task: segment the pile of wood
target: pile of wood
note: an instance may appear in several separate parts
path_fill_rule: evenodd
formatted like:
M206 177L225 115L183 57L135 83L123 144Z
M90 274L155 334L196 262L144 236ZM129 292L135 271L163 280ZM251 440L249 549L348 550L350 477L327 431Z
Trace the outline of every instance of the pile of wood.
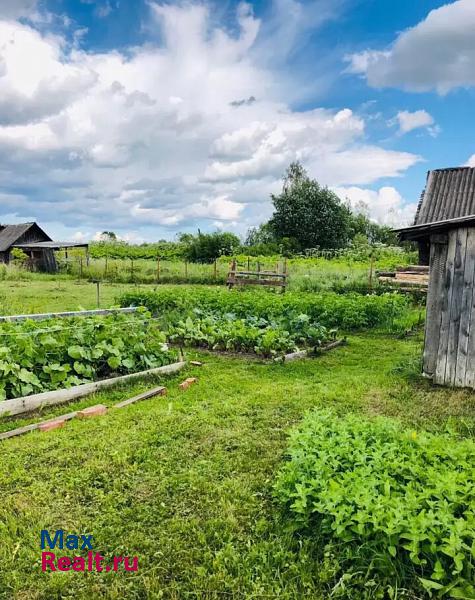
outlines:
M417 265L412 265L404 267L396 267L396 272L377 272L379 282L387 286L392 289L396 289L400 291L419 291L427 293L429 280L429 266Z

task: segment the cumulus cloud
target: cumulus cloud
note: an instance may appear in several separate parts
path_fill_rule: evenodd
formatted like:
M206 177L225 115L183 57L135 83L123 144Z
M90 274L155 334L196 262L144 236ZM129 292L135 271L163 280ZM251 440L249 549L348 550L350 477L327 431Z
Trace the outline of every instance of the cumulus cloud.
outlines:
M400 134L405 134L417 129L426 129L430 135L434 137L439 133L439 129L435 122L433 117L426 110L418 110L413 112L407 111L402 111L398 112L394 121L394 122L398 124Z
M236 28L231 31L215 25L205 4L176 5L152 3L150 9L159 42L136 47L126 52L114 51L95 53L68 46L63 38L38 32L32 25L0 21L0 193L5 194L1 212L48 222L58 221L73 234L103 229L124 231L147 230L147 236L158 237L169 231L206 224L213 228L219 223L244 229L270 216L270 193L280 189L282 173L292 160L301 160L312 176L331 186L367 185L383 177L397 177L421 158L412 154L388 150L366 142L364 119L350 110L319 109L299 111L290 108L295 89L281 74L258 58L255 51L262 43L262 24L253 14L249 5L241 3L236 15ZM29 49L22 55L18 47Z
M475 82L475 37L473 33L475 25L475 3L471 0L457 0L429 12L426 18L414 27L403 31L389 48L381 49L371 49L348 56L349 71L363 75L367 80L369 85L376 88L396 87L415 92L436 90L442 95L455 88L473 86Z
M338 187L333 189L341 199L347 200L352 208L357 212L366 212L370 218L382 225L387 225L393 227L404 226L412 224L417 207L417 203L406 203L400 193L393 187L388 186L382 187L378 190L367 189L354 186L348 187Z

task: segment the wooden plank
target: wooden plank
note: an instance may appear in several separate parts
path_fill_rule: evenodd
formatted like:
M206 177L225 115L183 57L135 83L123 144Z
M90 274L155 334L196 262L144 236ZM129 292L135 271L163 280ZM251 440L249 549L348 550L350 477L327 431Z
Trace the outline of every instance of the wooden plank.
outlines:
M466 377L470 331L472 324L473 293L475 268L475 228L469 228L467 233L462 295L461 302L461 311L456 362L455 377L454 384L459 387L464 387L466 383Z
M287 276L286 274L282 274L270 271L261 271L257 272L247 271L235 271L237 272L232 272L232 275L236 277L245 276L260 276L265 275L273 277L285 279Z
M114 405L114 408L122 408L129 405L139 401L153 397L158 395L162 396L165 395L167 390L166 387L160 386L154 388L128 399L118 403Z
M241 279L228 279L227 284L230 285L253 285L276 286L280 286L285 287L286 283L282 281L275 280Z
M0 402L0 416L5 415L15 415L31 411L47 405L54 405L71 401L91 394L99 390L132 380L153 375L168 374L176 373L186 366L186 361L183 361L139 372L107 379L88 384L84 384L65 389L41 393Z
M454 273L452 281L452 292L450 309L449 328L449 334L445 382L449 385L455 385L455 381L461 317L462 309L462 302L464 287L465 258L467 245L467 228L459 228L456 232L456 242L454 266Z
M126 307L128 308L109 309L74 311L51 313L30 314L6 316L0 316L0 322L22 321L27 320L41 320L53 318L67 318L74 317L97 316L116 314L136 313L138 309L137 307Z
M397 266L396 268L396 272L412 272L419 273L428 274L429 270L429 266L425 265L411 265L407 266Z
M423 373L430 378L434 375L437 357L441 319L441 305L442 289L444 284L445 268L447 257L447 245L437 244L432 244L430 260L431 268L431 275L429 283L426 310L425 337L423 357Z
M452 230L449 235L449 240L447 252L447 258L443 275L443 284L441 289L440 304L440 322L439 343L437 353L436 365L434 373L434 382L440 384L444 384L449 340L450 314L450 310L452 294L452 286L457 237L456 230Z
M32 424L11 430L6 432L0 433L0 440L2 440L17 436L22 435L40 428L40 426L49 423L56 421L67 421L72 419L76 417L77 411L70 413L66 414Z
M418 288L418 287L427 289L428 283L427 281L423 281L397 280L391 277L378 277L379 281L382 283L388 283L397 290L399 284L401 285L405 285L409 287Z
M467 352L465 368L464 386L466 387L475 388L475 290L473 290L470 311L470 320L468 326L468 337ZM471 246L466 249L470 253L473 251ZM472 285L475 287L475 273ZM473 232L470 229L470 238ZM469 243L473 243L471 239Z

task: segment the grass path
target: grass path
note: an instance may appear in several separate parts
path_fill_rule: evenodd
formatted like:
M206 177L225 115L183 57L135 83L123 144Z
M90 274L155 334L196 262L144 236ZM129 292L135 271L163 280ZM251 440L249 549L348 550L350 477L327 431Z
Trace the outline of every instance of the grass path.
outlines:
M10 600L70 598L167 599L198 598L326 598L325 569L308 558L306 547L297 547L277 523L272 502L272 483L286 447L288 430L312 407L331 406L334 410L398 416L415 427L443 428L448 418L468 436L473 430L474 399L467 391L449 395L445 389L428 394L425 385L412 383L400 365L410 365L420 351L420 340L399 340L367 335L351 337L350 345L315 360L277 366L231 358L204 356L205 367L188 372L200 376L200 382L185 393L177 391L178 378L168 381L169 396L143 402L92 421L73 421L63 429L46 434L34 433L0 444L0 597ZM106 555L138 555L138 573L92 574L68 573L43 574L40 570L39 534L42 529L94 534L95 549ZM117 401L140 390L138 385L90 398L88 403Z

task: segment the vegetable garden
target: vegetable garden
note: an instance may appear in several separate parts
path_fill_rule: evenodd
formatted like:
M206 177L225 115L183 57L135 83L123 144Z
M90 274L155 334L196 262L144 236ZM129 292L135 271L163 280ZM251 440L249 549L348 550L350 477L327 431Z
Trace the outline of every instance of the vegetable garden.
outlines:
M188 392L179 391L177 379L168 379L168 398L143 401L90 422L72 421L65 430L3 441L4 471L0 474L1 598L102 597L159 597L172 600L184 597L267 597L287 600L335 598L355 600L473 599L475 531L474 456L475 407L471 393L434 389L419 377L421 307L413 305L410 298L396 293L274 292L263 290L230 290L202 286L131 287L114 300L124 307L142 307L132 314L0 323L0 394L4 400L166 365L176 361L179 346L186 348L186 355L206 364L187 369L199 382ZM42 528L85 529L99 538L101 546L118 554L139 555L139 572L133 576L98 574L94 578L40 577L31 567L38 555L37 533ZM348 345L307 360L282 365L272 361L249 361L248 354L268 358L303 349L320 349L337 336L349 335ZM149 383L140 381L99 393L72 406L111 405L143 391ZM41 416L52 417L65 411L62 407L42 409ZM15 427L34 421L35 415L16 419ZM12 417L0 424L3 430L11 429Z

